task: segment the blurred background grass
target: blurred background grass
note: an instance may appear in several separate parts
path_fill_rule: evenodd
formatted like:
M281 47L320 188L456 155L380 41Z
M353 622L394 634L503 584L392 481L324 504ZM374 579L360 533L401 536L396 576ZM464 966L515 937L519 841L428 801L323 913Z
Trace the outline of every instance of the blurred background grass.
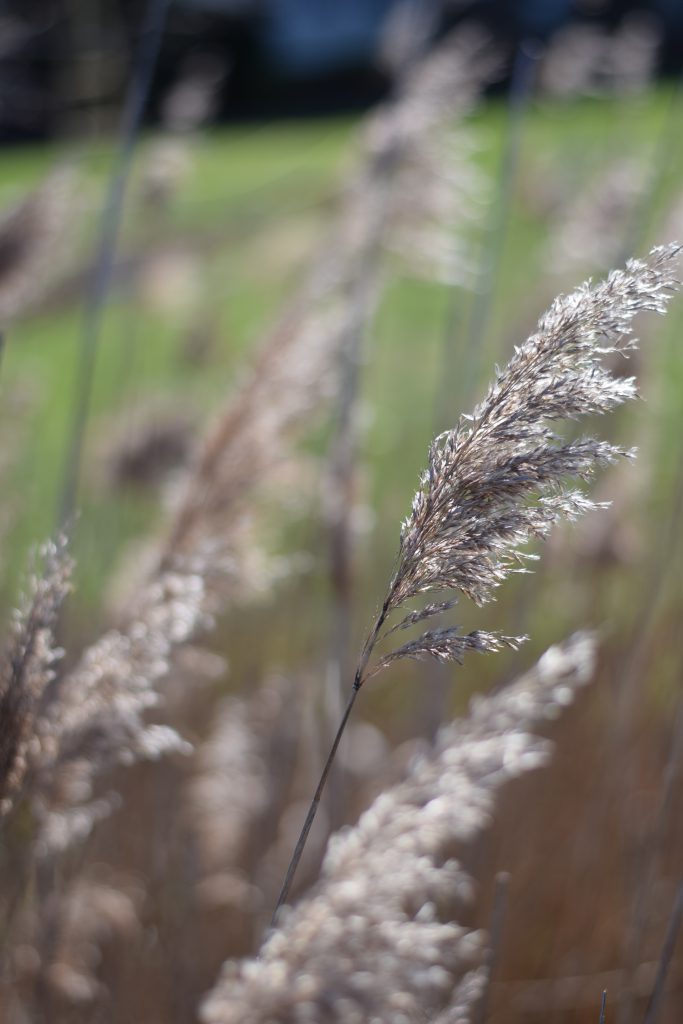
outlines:
M346 119L260 128L214 128L189 145L172 199L160 212L145 202L145 180L164 143L152 135L143 140L137 154L111 298L107 309L94 384L88 466L96 460L95 440L105 438L114 418L152 395L198 414L215 406L234 387L243 359L296 283L310 249L330 215L353 145L354 123ZM671 120L672 87L664 86L632 99L586 99L564 103L538 102L524 122L513 200L478 363L478 378L467 395L460 392L472 298L464 290L402 277L392 278L368 347L365 397L371 419L363 445L372 489L366 497L378 525L372 575L391 563L401 511L407 507L435 425L435 397L445 363L451 373L448 426L480 396L494 364L528 333L557 290L571 288L590 272L601 272L589 260L573 274L548 273L548 245L557 224L553 202L568 203L611 159L638 159L648 175ZM5 393L29 392L30 401L22 416L23 452L6 484L18 514L11 530L2 585L5 604L14 592L30 546L54 529L75 385L84 270L111 154L105 146L83 158L76 157L80 210L68 239L72 274L9 331L3 371ZM98 491L86 469L78 533L76 616L93 628L103 584L125 542L154 524L159 504L146 488ZM663 389L652 411L671 440L657 456L674 476L680 366L677 346L665 340L679 329L674 311L655 350ZM46 147L28 147L4 153L0 165L0 196L8 204L67 155ZM640 253L661 236L661 216L676 194L682 142L676 133L667 167L656 168L655 190L643 200ZM505 136L506 105L492 100L471 117L477 147L476 164L495 182ZM205 338L208 354L194 361L188 352L194 333Z

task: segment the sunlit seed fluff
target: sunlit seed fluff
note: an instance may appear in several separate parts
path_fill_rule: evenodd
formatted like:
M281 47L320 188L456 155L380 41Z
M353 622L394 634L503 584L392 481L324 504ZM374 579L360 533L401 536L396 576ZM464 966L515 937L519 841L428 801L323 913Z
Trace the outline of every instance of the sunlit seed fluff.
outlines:
M559 296L539 322L537 332L516 348L507 366L499 372L472 416L462 416L456 427L436 438L430 449L429 464L402 529L398 567L389 587L380 622L405 603L433 592L460 591L478 604L486 603L509 574L524 567L527 556L524 547L531 538L544 538L559 519L572 519L597 506L572 483L590 478L597 468L631 452L594 438L563 439L557 432L556 421L604 413L636 395L634 378L615 378L602 363L603 356L633 348L632 320L639 311L663 313L678 283L674 274L681 247L674 244L653 249L647 260L632 260L598 284L586 283L567 296ZM492 650L515 639L477 632L462 637L455 628L430 631L383 657L370 674L397 658L431 656L443 660L458 660L467 649ZM407 614L399 625L410 625L446 610L439 600ZM372 633L365 650L365 664L377 640Z
M62 536L55 541L46 543L39 549L36 564L30 576L24 601L15 614L10 637L3 653L0 675L0 816L9 811L23 788L33 755L36 721L39 705L55 674L54 667L63 652L56 646L54 633L62 603L70 590L73 564L68 554L66 538Z
M114 940L129 942L138 935L141 925L139 914L145 893L139 880L96 864L81 870L77 878L63 881L45 893L40 901L26 901L16 923L13 970L14 987L22 1003L22 1014L11 1019L28 1020L35 1018L42 991L46 988L64 1004L83 1007L104 995L106 990L99 971L105 947ZM51 935L51 941L46 943L45 934Z
M259 836L268 850L273 823L281 814L285 793L282 764L293 757L299 725L291 680L274 677L247 699L225 698L216 709L210 735L198 750L197 771L186 789L186 815L196 838L198 853L198 891L205 904L235 904L249 899L251 895L248 879L257 873Z
M73 172L68 168L61 168L47 177L39 187L16 206L0 214L0 321L5 325L42 297L48 285L54 278L55 268L64 257L66 234L69 229L73 232L75 216L74 203L75 185Z
M381 795L354 827L331 839L316 892L287 914L281 926L266 940L258 960L226 964L219 982L203 1003L201 1015L205 1024L303 1024L306 1020L337 1022L402 1019L408 1024L432 1020L448 1023L467 1020L484 984L483 937L448 919L471 896L471 878L452 856L452 843L472 840L487 826L498 789L508 780L541 765L548 755L549 745L530 731L558 711L593 674L594 644L588 635L577 635L559 647L551 648L528 674L496 695L475 700L468 717L440 730L435 751L415 761L403 782Z
M368 124L366 146L380 174L375 174L374 189L387 196L383 228L385 246L402 256L410 272L448 283L470 284L472 280L472 245L466 241L466 228L472 226L483 206L482 173L473 167L473 145L462 123L490 81L496 77L500 62L484 32L468 24L452 32L428 57L418 62L399 89L396 101L381 108ZM359 221L358 234L369 217L360 203L355 219Z
M622 250L647 182L646 168L642 162L621 157L611 162L568 203L551 235L547 249L547 259L553 269L560 272L583 268L603 268L610 265Z
M168 671L174 648L188 641L207 620L205 580L210 574L210 568L195 561L182 570L162 574L141 592L125 627L107 632L86 651L74 669L65 676L39 724L40 749L34 760L34 806L40 822L37 850L44 855L66 848L70 842L80 840L114 805L111 795L100 796L101 781L115 765L155 759L169 752L189 753L190 747L171 727L148 723L144 715L158 700L157 684Z
M542 87L555 97L568 97L578 94L623 94L641 91L649 84L656 68L660 34L655 22L638 14L623 19L615 32L609 34L599 27L585 23L572 23L557 33L547 51L540 76Z

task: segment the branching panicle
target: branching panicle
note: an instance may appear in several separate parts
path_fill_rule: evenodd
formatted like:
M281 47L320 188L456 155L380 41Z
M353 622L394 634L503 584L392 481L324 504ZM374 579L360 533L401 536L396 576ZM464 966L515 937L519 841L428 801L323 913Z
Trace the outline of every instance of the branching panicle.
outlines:
M55 644L54 631L62 604L71 587L70 581L73 565L67 551L67 539L61 535L56 541L44 544L39 550L37 564L31 575L27 594L22 607L16 612L9 643L5 651L0 678L0 815L11 809L23 786L28 765L29 749L35 740L34 725L37 708L49 683L54 677L54 666L63 653Z
M538 323L538 331L517 348L505 369L499 370L485 397L470 416L462 416L454 429L438 436L429 449L429 464L401 531L397 566L376 620L362 648L349 699L290 863L274 916L284 904L338 746L357 695L365 681L390 664L401 659L430 657L442 662L460 662L467 651L489 652L518 645L523 639L476 631L462 636L455 627L429 631L372 661L376 646L395 630L383 631L388 618L408 601L459 590L479 606L493 599L495 589L513 572L525 571L526 545L532 538L544 539L558 520L571 519L597 506L579 491L568 487L567 479L589 479L600 466L632 453L614 445L590 438L565 441L550 427L555 421L602 413L637 395L634 379L615 379L601 363L601 356L633 348L632 319L642 309L662 313L678 284L674 271L681 246L673 244L653 249L648 261L632 260L598 284L585 283L568 296L559 296ZM430 602L404 615L398 628L421 622L446 606Z
M600 363L603 355L627 351L636 344L631 337L632 319L641 309L662 313L678 283L673 275L680 247L673 245L653 249L648 261L632 260L598 284L585 283L569 296L560 296L541 319L536 333L516 349L507 366L499 372L472 416L462 416L454 429L436 438L429 451L429 465L402 530L398 568L389 588L386 615L410 600L438 590L458 590L480 605L492 599L496 587L512 572L519 569L523 546L532 538L545 538L558 519L575 517L597 506L580 492L567 486L567 479L589 480L598 467L632 452L593 438L565 441L551 428L555 421L603 413L637 395L634 378L616 378ZM383 665L399 657L430 653L441 659L450 647L454 657L464 649L451 634L437 643L428 634L382 659Z
M80 662L63 679L56 695L42 717L40 724L40 755L35 760L37 784L35 808L41 823L38 851L45 856L65 848L87 835L95 823L110 812L115 797L98 795L100 780L116 765L156 759L168 752L188 752L190 747L173 728L146 722L146 713L159 702L157 683L167 673L174 648L188 641L207 620L206 581L210 574L208 565L196 561L160 575L141 592L124 628L107 632L85 652Z
M312 1020L358 1024L371 1020L412 1022L469 1020L485 979L484 937L461 926L453 916L472 895L472 880L453 854L453 844L472 841L487 827L498 790L504 783L546 762L549 745L530 730L570 704L576 691L592 677L595 645L589 636L579 635L547 651L530 673L497 694L474 701L468 718L441 729L435 751L415 762L403 782L380 795L355 825L330 841L317 890L288 914L266 942L258 960L225 964L222 977L203 1005L204 1024L306 1024Z

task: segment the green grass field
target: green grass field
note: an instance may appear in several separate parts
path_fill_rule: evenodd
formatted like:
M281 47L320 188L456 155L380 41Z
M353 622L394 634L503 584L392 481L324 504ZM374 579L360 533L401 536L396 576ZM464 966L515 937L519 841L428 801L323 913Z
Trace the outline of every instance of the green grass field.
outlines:
M75 607L86 628L96 618L102 584L129 540L153 528L160 512L156 493L102 490L94 484L98 453L116 414L160 398L194 411L200 421L230 395L247 354L301 276L354 155L355 123L339 121L213 130L187 144L186 167L169 202L159 211L142 202L144 183L161 140L148 136L140 142L117 254L124 271L114 282L100 340L77 527L78 585ZM675 191L683 155L681 137L668 138L671 98L666 89L628 101L587 100L565 105L538 104L521 125L518 161L508 211L501 213L497 179L509 129L503 105L489 102L467 126L476 144L476 161L489 179L493 203L483 217L480 242L487 253L487 228L504 218L505 230L474 373L466 373L471 294L407 278L399 269L389 273L385 300L368 342L364 389L369 425L363 442L369 468L367 501L378 525L377 564L390 560L396 534L436 425L435 394L439 386L449 422L472 406L496 362L526 334L558 289L567 290L589 273L602 271L587 252L585 269L573 276L548 273L546 248L562 210L609 161L623 157L640 161L647 195L635 213L641 250L660 238L657 227ZM17 436L17 456L5 479L12 515L3 586L5 605L9 602L31 545L54 530L71 421L83 314L84 270L97 234L97 220L112 152L108 147L80 145L79 152L38 148L4 152L0 164L0 196L7 205L40 179L58 159L76 163L80 205L64 244L69 251L71 281L9 329L1 379L7 408L9 396L28 393L21 420L11 427ZM662 386L653 414L669 438L681 423L678 392L682 369L678 344L657 350ZM180 295L159 298L139 268L168 253L180 263ZM184 344L197 325L212 336L209 357L195 365L182 356ZM664 474L659 502L668 501L666 476L675 474L675 457L667 446L658 446ZM675 338L681 316L667 322L666 335ZM470 393L462 393L466 376Z

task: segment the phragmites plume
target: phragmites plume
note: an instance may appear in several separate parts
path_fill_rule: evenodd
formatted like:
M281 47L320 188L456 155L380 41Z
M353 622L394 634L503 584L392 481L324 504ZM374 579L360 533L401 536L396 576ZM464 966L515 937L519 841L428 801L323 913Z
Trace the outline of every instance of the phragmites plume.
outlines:
M132 941L141 929L140 913L145 893L138 879L111 870L100 864L87 869L78 877L50 892L44 900L24 907L17 922L17 930L21 945L14 947L12 969L16 979L14 995L21 1007L12 1019L33 1019L42 1000L48 992L52 1003L60 1008L52 1010L56 1016L86 1007L91 1014L109 993L99 976L103 954L110 943Z
M639 203L644 193L645 181L644 167L637 160L620 158L607 165L563 211L559 222L552 234L548 250L548 256L552 266L560 272L582 267L601 268L609 267L623 249Z
M292 910L264 944L259 959L225 964L220 980L204 1002L201 1015L205 1024L306 1024L317 1021L363 1024L370 1020L411 1022L469 1020L486 980L485 936L457 924L458 909L472 896L472 879L455 857L458 845L471 841L488 826L498 789L506 782L546 762L550 745L530 731L570 705L578 688L590 680L594 665L594 641L584 633L548 650L529 673L495 695L474 700L469 716L440 730L434 751L415 761L404 781L379 796L356 825L331 840L316 891Z
M402 98L376 125L384 126L368 140L358 181L371 183L372 210L369 215L365 188L350 189L336 230L338 237L315 263L300 293L265 342L242 386L208 432L185 479L168 533L143 594L127 607L123 627L110 631L86 651L79 665L61 682L58 698L50 704L41 726L40 755L36 761L36 808L42 821L39 849L46 854L63 848L88 833L95 821L109 813L115 797L99 793L99 781L115 765L187 748L172 729L147 723L144 713L159 700L159 685L169 668L174 649L192 639L219 598L223 607L231 600L246 521L252 513L256 493L280 465L293 437L330 396L348 338L374 310L379 289L372 287L362 302L339 301L362 266L374 278L371 262L390 224L382 194L426 131L452 114L452 97L460 92L460 109L466 109L481 87L483 68L473 78L462 39L457 62L451 47L416 70Z
M404 629L452 609L454 592L463 594L482 606L512 571L523 571L530 554L524 549L529 540L545 538L558 520L571 519L598 506L568 480L589 479L598 467L630 453L608 442L587 438L564 440L551 427L556 421L603 413L637 395L634 378L615 378L601 362L602 356L633 349L632 322L638 312L646 310L662 313L678 284L674 272L681 246L673 244L651 250L648 261L632 260L598 284L586 283L568 296L559 296L539 322L537 332L518 347L471 416L462 416L455 428L437 437L430 447L428 466L401 532L397 565L379 613L361 650L349 699L287 871L274 916L285 903L337 749L355 701L364 682L391 663L406 658L434 658L443 662L459 662L468 651L493 652L504 646L516 647L524 638L476 630L463 635L457 626L430 630L372 661L377 645ZM391 628L382 632L389 617L416 599L420 603Z
M263 869L263 857L272 851L291 782L291 769L295 762L300 726L300 705L294 698L293 682L285 678L272 678L247 699L225 698L216 708L211 734L197 752L197 771L186 790L186 814L196 837L199 866L198 895L203 905L247 907L254 904L256 887L251 884Z
M297 430L336 391L338 372L351 338L359 334L376 309L380 291L377 267L382 248L399 249L424 270L427 255L439 277L462 278L468 265L452 229L476 204L473 173L466 165L468 145L460 146L458 160L444 159L443 145L454 144L448 132L457 116L464 117L499 66L482 34L471 28L459 30L426 59L416 63L395 102L382 107L369 121L363 138L359 166L349 189L344 193L337 220L316 257L300 291L266 339L240 389L208 433L186 478L165 551L189 550L203 534L215 535L215 527L253 494L254 487L283 456L283 447ZM435 242L434 232L441 233L441 242Z
M246 505L252 500L256 489L287 453L287 443L308 414L312 414L332 387L331 374L339 343L344 334L344 317L339 309L330 309L303 325L284 323L277 329L239 391L210 428L186 477L165 548L165 559L172 559L175 552L194 552L209 538L224 537Z
M39 297L54 275L55 253L60 249L60 240L72 215L73 175L70 169L59 169L49 176L40 187L0 217L0 322L5 323L17 316Z
M152 488L170 478L187 464L191 452L194 428L194 417L187 408L179 409L177 402L148 397L143 405L126 410L125 415L108 419L97 443L97 457L96 469L98 480L104 488L114 491L120 487Z
M29 759L29 749L35 741L33 728L37 710L48 685L54 677L54 666L63 653L55 644L54 631L61 606L70 589L72 562L67 552L66 538L61 536L55 541L48 542L39 549L37 563L30 576L27 593L22 605L15 614L10 639L3 656L0 672L0 815L4 815L11 809L23 786Z
M552 96L565 98L583 93L593 95L638 93L647 87L654 74L660 41L660 35L655 21L642 14L633 14L624 18L614 33L608 33L597 26L586 23L570 24L557 32L545 56L541 76L542 87Z
M185 571L165 572L143 589L125 627L108 631L85 652L79 664L61 680L55 694L39 723L40 751L34 762L35 782L34 804L40 825L37 853L44 855L54 853L87 836L95 822L110 812L116 796L99 792L99 782L116 765L157 758L172 751L187 753L191 749L172 727L146 722L146 713L159 702L158 681L167 674L174 647L187 642L207 622L206 580L211 577L208 565L188 564Z
M463 122L488 84L497 77L502 63L486 35L475 25L464 25L454 32L426 59L416 62L403 81L396 102L382 107L368 125L364 141L375 171L393 166L394 174L386 196L385 245L404 260L410 272L449 284L471 284L472 252L465 231L474 224L483 207L482 171L473 167L474 146ZM386 172L374 184L387 193ZM355 212L366 222L368 213L360 208Z
M463 416L455 428L436 438L430 449L429 464L402 529L398 564L376 626L365 647L358 678L360 682L386 616L407 602L435 592L458 591L482 606L511 572L521 570L530 555L522 549L531 538L544 538L559 519L571 519L598 506L567 480L589 479L598 467L630 453L608 442L590 438L562 439L553 428L555 421L604 413L637 395L635 379L615 377L600 363L603 356L617 352L626 353L636 345L631 335L633 317L643 309L662 313L678 283L674 275L680 247L674 244L653 249L648 260L632 260L598 284L586 283L568 296L559 296L539 322L537 332L518 348L471 416ZM458 659L467 649L492 650L515 640L479 631L461 637L455 629L430 631L381 659L376 669L400 657L435 656L445 660ZM422 608L422 620L445 610L441 601ZM404 622L416 621L412 611Z

